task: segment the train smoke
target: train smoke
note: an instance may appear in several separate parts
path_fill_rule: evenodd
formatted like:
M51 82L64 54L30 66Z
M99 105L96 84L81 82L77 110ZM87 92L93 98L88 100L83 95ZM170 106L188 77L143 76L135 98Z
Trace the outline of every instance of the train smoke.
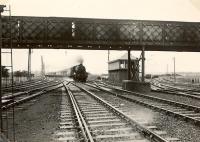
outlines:
M5 5L10 4L10 0L0 0L0 5Z
M84 60L82 56L78 56L76 60L77 63L79 64L83 64Z

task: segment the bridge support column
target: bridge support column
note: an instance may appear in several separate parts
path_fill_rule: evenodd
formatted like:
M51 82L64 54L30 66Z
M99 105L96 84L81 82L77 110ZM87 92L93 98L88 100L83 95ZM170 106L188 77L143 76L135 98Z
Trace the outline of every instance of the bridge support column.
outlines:
M143 45L142 50L142 82L145 82L145 47Z
M3 130L3 124L2 119L3 121L2 116L2 72L1 70L0 77L1 81L0 82L0 132L4 131ZM5 5L4 7L4 5L0 5L0 59L1 57L2 42L2 20L1 22L2 18L1 20L1 14L4 10ZM2 67L2 63L0 60L1 63L0 63Z
M131 50L128 50L128 80L131 80Z
M27 80L31 80L31 48L29 48L28 53L28 75Z

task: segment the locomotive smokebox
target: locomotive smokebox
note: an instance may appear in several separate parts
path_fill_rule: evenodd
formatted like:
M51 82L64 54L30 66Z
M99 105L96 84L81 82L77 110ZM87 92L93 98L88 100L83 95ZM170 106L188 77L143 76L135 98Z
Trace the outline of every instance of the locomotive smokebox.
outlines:
M78 65L73 67L72 74L73 72L73 78L75 81L82 82L86 82L88 75L88 73L86 71L85 65L84 67L82 63Z

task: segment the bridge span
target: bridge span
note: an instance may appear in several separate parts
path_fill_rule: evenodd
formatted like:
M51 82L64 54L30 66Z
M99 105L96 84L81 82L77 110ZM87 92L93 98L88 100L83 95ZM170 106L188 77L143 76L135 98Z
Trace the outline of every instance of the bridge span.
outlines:
M0 21L2 25L2 29L0 32L2 35L2 48L9 48L10 44L10 37L12 37L12 44L13 48L24 48L47 49L53 49L57 48L62 49L78 49L101 50L141 50L144 46L146 51L175 51L200 52L200 22L183 22L161 21L128 20L108 19L94 19L78 18L56 17L36 17L14 16L10 17L10 21L8 16L2 16Z

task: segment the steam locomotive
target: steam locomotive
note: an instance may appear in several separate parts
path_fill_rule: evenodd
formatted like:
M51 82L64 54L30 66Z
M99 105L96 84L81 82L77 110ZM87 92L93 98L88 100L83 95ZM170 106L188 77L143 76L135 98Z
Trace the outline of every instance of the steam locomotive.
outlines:
M73 78L74 81L81 82L86 82L88 76L88 72L87 74L86 70L85 66L84 66L81 64L74 66L69 69L67 75L68 76L72 78Z

